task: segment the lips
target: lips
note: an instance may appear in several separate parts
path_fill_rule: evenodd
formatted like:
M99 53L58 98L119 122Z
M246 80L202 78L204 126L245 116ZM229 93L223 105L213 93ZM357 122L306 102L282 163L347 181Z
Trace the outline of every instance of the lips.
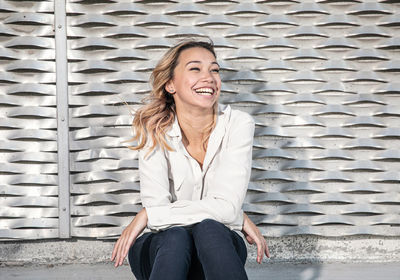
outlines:
M209 96L214 95L215 91L213 88L206 87L202 87L202 88L195 89L195 92L200 95Z

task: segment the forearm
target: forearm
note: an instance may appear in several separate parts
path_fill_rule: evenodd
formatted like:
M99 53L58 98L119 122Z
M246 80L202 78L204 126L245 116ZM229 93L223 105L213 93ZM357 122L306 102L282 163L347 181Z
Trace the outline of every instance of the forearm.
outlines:
M242 228L243 218L241 207L241 203L234 203L221 199L207 197L202 200L192 201L186 200L182 200L166 205L147 208L148 218L148 228L155 230L162 230L174 226L185 226L194 224L202 221L205 219L213 219L224 224L229 227L240 230Z
M130 224L125 228L117 242L114 247L112 254L111 261L115 260L115 267L121 266L125 258L128 253L129 249L136 239L144 229L146 226L148 218L147 217L147 213L144 207L134 218Z

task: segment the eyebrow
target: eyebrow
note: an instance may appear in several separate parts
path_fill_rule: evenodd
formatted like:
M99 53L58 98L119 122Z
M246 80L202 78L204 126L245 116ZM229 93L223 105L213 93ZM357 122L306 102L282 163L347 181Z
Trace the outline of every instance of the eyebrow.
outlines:
M190 61L187 63L186 63L185 67L186 66L191 63L201 63L201 61ZM215 62L210 63L212 64L216 64L219 68L219 64L218 63L214 61Z

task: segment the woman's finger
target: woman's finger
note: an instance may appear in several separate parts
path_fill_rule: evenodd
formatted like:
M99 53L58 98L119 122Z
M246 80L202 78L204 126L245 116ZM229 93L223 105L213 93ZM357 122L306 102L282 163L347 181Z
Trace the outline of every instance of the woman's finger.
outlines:
M257 248L257 262L260 263L261 263L263 253L262 242L261 244L260 240L256 240Z
M124 252L128 242L126 241L128 241L126 237L125 236L123 244L121 246L119 254L119 263L117 264L122 265L125 257L124 256Z
M118 266L119 258L120 247L122 242L123 242L123 236L121 236L119 240L118 247L117 245L115 256L115 267L117 267Z
M126 234L123 233L121 237L121 242L120 242L117 254L117 258L115 262L116 264L116 266L120 266L121 264L122 251L124 246L126 242Z
M269 249L267 244L265 242L265 252L267 257L270 258L270 254Z
M129 237L127 245L125 248L123 256L124 260L128 254L129 251L135 241L137 237L136 235L132 235L132 233Z
M116 260L117 256L118 258L118 253L121 242L121 236L116 243L114 247L114 249L112 255L112 259L111 259L112 261Z
M131 243L129 239L128 242L126 242L125 246L122 248L121 259L120 265L122 265L122 264L125 259L127 255L131 244L129 243Z
M265 247L265 243L263 242L260 243L262 244L261 251L261 256L260 263L261 263L264 257Z
M118 253L119 249L119 245L116 249L115 257L114 257L113 261L115 262L114 266L117 267L118 260L119 256Z
M121 265L121 261L122 251L126 241L125 237L120 245L118 253L117 265L119 266Z
M115 267L118 267L119 263L120 253L121 241L117 249L115 260Z
M112 253L111 260L112 262L115 258L118 246L119 240L120 240L119 238L114 246Z
M120 258L119 265L122 265L128 253L131 246L136 238L136 237L134 234L130 233L125 235L124 241L121 247L120 254Z

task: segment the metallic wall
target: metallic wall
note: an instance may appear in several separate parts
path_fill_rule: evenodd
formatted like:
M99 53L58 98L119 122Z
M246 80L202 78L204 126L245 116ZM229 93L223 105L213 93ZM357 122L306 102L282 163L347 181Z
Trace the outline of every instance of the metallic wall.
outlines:
M57 154L56 83L55 43L53 26L54 20L54 4L50 1L25 2L21 1L0 1L0 239L24 239L53 238L58 237L58 197Z
M254 146L253 172L244 209L259 226L265 236L308 234L326 236L371 235L400 236L400 222L400 85L399 80L400 60L400 4L396 1L193 1L125 1L59 0L53 1L0 1L0 120L1 124L0 139L0 239L54 238L68 231L74 237L115 238L140 209L139 188L136 153L127 149L124 141L131 137L131 113L150 90L148 81L152 68L165 50L185 36L210 36L217 47L218 60L222 67L223 88L221 101L254 115L257 125ZM63 176L57 168L66 163L70 167ZM68 70L63 72L60 64L68 61ZM67 131L70 138L59 137ZM61 22L54 25L54 16ZM60 122L65 113L67 122Z

